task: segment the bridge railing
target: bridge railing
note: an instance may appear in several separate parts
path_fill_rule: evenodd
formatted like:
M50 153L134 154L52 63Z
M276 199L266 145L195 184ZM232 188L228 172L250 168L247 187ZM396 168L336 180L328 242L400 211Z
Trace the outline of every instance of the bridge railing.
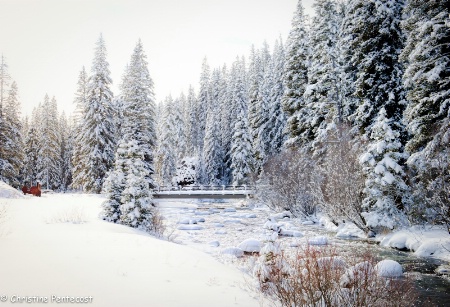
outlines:
M152 191L156 192L177 191L237 191L241 190L244 191L251 190L255 190L255 186L251 185L194 185L192 186L161 186L157 187Z

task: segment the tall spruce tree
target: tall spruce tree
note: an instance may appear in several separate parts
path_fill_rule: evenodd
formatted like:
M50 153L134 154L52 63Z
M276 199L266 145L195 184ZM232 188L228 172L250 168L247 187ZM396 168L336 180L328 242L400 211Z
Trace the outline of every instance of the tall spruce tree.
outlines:
M402 48L403 38L400 27L403 5L403 1L383 0L370 1L354 0L349 3L348 19L354 19L354 36L349 45L353 51L352 65L357 68L355 88L355 95L361 101L354 115L355 127L364 138L368 139L368 144L366 150L362 157L372 153L374 146L380 146L380 139L386 144L391 143L393 144L386 153L381 148L377 155L372 154L373 158L369 164L365 166L366 179L365 200L366 209L369 213L376 212L382 215L379 205L380 195L384 195L390 202L385 202L384 213L389 215L390 208L405 210L409 205L408 192L403 188L405 155L403 154L405 141L405 131L402 121L403 111L406 106L405 94L401 81L403 70L398 58ZM390 165L394 165L395 173L400 175L374 185L372 183L372 178L380 173L381 166L388 157ZM380 225L385 226L382 221L380 219ZM377 131L372 130L377 126ZM376 226L372 222L370 226ZM382 130L380 125L384 125Z
M287 126L288 138L286 142L287 146L304 144L307 140L311 140L314 136L306 134L308 125L305 117L309 116L309 112L306 108L305 102L303 97L308 80L308 71L310 51L309 49L308 32L304 10L301 0L299 0L297 7L292 23L292 27L287 42L285 74L284 76L285 92L282 100L283 108L287 115Z
M450 187L450 66L450 34L449 1L426 1L408 0L404 11L407 18L403 21L402 26L406 33L407 39L401 58L405 65L405 72L403 79L409 103L405 113L407 128L411 136L406 145L406 149L411 155L408 161L413 178L412 182L414 189L415 205L413 209L414 217L427 220L433 223L446 224L450 234L450 199L448 191Z
M84 115L81 134L83 139L82 146L85 146L82 150L81 163L84 167L81 171L80 178L77 182L85 192L100 193L104 179L107 173L113 165L114 157L115 139L114 141L115 130L112 119L112 110L113 94L110 88L112 81L110 77L109 65L106 59L106 45L101 35L96 45L94 58L90 76L88 80L86 97L87 103L86 112Z

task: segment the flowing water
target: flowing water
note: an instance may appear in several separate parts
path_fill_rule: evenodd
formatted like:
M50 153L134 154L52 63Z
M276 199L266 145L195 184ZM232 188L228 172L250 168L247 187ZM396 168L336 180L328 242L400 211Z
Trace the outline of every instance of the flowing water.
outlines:
M173 237L177 242L200 249L220 259L220 251L226 247L236 246L245 239L254 238L262 241L267 234L267 230L263 228L264 224L273 215L271 211L248 208L236 201L218 202L204 202L192 200L179 200L175 201L165 200L160 202L161 210L168 224L173 230ZM420 306L450 306L450 278L435 275L435 271L440 265L449 264L441 260L432 258L419 258L408 252L382 247L373 241L336 238L335 234L318 225L302 225L293 220L282 220L294 227L304 235L303 238L279 237L287 246L296 245L291 243L305 243L307 239L317 236L326 236L331 244L348 257L361 252L368 250L380 260L385 259L395 260L401 264L405 273L411 276L415 282L419 296ZM192 221L197 220L200 230L179 230L180 222L187 219ZM235 208L236 212L227 212L226 208ZM211 241L219 242L220 246L210 245Z

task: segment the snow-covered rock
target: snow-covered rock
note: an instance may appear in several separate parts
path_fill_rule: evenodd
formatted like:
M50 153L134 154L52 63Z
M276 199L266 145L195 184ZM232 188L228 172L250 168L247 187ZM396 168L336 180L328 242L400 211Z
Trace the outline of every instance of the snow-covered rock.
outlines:
M227 231L224 229L221 229L217 230L213 233L223 235L227 234Z
M197 210L196 212L195 210L195 215L209 215L212 213L209 211L203 211Z
M0 181L0 198L22 198L24 197L23 193L15 189L9 185L2 181Z
M315 237L308 239L308 243L311 245L326 245L328 244L328 240L327 237L323 236L319 236Z
M436 274L441 275L445 275L450 276L450 265L441 265L435 270Z
M248 214L244 216L246 217L244 218L257 218L256 214Z
M289 211L285 211L280 213L279 213L272 216L273 218L277 220L286 219L286 218L289 219L291 218L291 213Z
M303 233L300 232L300 231L289 229L285 229L284 227L280 227L278 232L280 236L297 237L303 237Z
M253 239L246 239L239 244L238 247L239 248L245 252L252 253L257 252L259 253L261 249L262 245L262 244L259 240Z
M181 225L177 228L180 230L202 230L203 228L204 227L194 224L191 224L187 225Z
M215 247L219 247L220 246L220 242L216 240L214 241L212 241L208 243L210 246Z
M222 250L222 254L235 256L236 257L242 257L244 255L244 251L241 249L237 247L230 247Z
M397 262L393 260L388 259L378 262L375 266L375 270L379 276L384 277L401 277L403 274L403 270L401 265Z

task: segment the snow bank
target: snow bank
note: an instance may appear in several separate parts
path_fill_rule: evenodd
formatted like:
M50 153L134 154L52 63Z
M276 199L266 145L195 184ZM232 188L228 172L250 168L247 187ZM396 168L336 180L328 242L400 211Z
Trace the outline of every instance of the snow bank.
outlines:
M238 249L239 248L245 252L253 253L254 252L260 252L262 245L262 244L259 240L253 239L246 239L238 245Z
M2 181L0 181L0 198L24 198L24 197L23 193L15 189L4 182Z
M402 250L402 249L413 251L416 256L423 257L433 257L445 260L450 261L450 237L445 228L443 227L430 227L432 226L424 227L414 226L407 229L400 230L396 232L387 235L381 239L380 245L386 247L390 247Z
M194 224L190 224L186 225L181 225L177 228L180 230L202 230L203 228L204 227Z
M87 305L94 307L151 306L259 306L258 300L240 286L245 284L245 279L239 270L221 263L210 255L189 247L157 239L135 229L102 221L98 217L104 197L96 195L53 194L40 198L36 197L1 200L9 206L9 225L11 233L0 238L0 283L1 295L68 296L93 296L93 302ZM86 216L86 222L82 224L60 223L47 224L45 220L64 210L82 205ZM70 304L58 304L65 307Z
M230 247L222 250L222 254L227 255L231 255L239 258L244 256L244 251L241 249L237 247Z

